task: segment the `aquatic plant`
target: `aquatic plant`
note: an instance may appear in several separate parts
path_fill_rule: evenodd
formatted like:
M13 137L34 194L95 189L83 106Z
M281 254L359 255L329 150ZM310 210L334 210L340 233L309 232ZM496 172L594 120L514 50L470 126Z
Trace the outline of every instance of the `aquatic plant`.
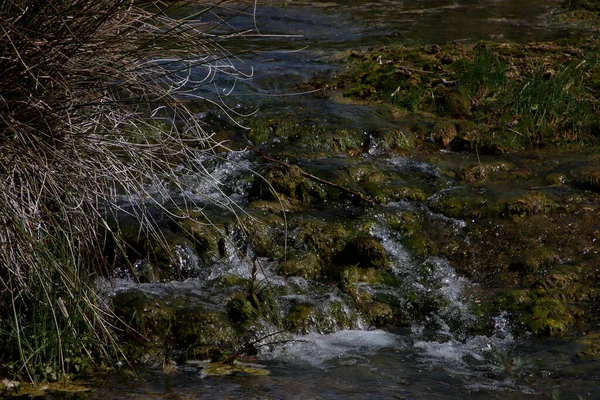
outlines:
M185 210L193 204L173 198L171 193L194 193L189 177L208 178L197 158L201 152L213 152L219 145L186 105L210 104L230 114L221 90L211 95L221 83L228 94L236 80L249 78L238 69L228 53L215 39L223 21L216 18L218 4L196 5L197 14L178 21L168 15L183 3L166 6L160 1L103 0L91 2L84 0L0 0L0 177L0 368L21 379L55 379L84 369L92 362L102 363L122 357L112 333L113 313L97 294L92 279L110 268L113 260L105 258L102 247L109 239L122 249L118 224L113 223L120 214L137 219L141 235L153 235L162 244L156 225L157 217L175 218L172 208ZM199 21L205 13L215 20L213 25Z

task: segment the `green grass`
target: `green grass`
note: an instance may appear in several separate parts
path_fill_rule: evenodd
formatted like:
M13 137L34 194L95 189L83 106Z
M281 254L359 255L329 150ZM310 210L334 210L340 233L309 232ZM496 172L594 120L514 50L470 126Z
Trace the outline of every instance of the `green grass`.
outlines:
M436 46L395 46L375 49L362 53L352 52L348 57L348 67L338 75L339 87L345 88L345 95L373 103L386 102L412 113L421 113L411 118L434 121L441 119L474 122L477 127L477 141L481 148L489 147L511 149L540 144L573 142L586 145L593 145L599 132L598 60L599 48L594 40L566 43L533 43L528 45L485 43Z

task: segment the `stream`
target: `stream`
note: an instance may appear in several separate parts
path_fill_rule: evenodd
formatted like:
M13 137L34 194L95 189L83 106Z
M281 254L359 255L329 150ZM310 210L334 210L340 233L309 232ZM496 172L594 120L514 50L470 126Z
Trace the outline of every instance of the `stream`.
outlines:
M227 298L234 291L219 284L226 276L265 281L277 289L279 307L289 310L300 305L311 306L312 318L295 332L280 333L268 323L257 325L258 349L248 363L269 375L240 372L225 376L204 374L201 362L178 365L176 374L163 374L159 367L149 367L136 377L94 382L92 392L64 396L79 399L456 399L515 399L532 398L589 399L600 398L600 363L579 361L575 356L583 345L571 340L513 337L507 312L497 313L485 334L473 333L481 322L472 304L485 303L490 293L457 272L445 258L412 253L403 244L398 232L389 227L391 216L402 212L418 215L428 224L460 237L466 222L435 211L435 200L458 188L457 183L440 172L440 168L474 161L453 153L436 165L406 157L380 157L375 139L368 142L367 161L397 178L390 184L415 188L428 194L426 201L398 200L366 210L350 206L319 207L292 218L331 222L369 218L368 235L383 244L393 282L358 283L359 290L405 311L404 323L389 329L378 329L364 319L338 287L299 276L281 277L278 264L267 257L257 257L250 243L244 257L230 249L228 257L203 268L192 248L179 247L180 267L190 278L166 283L134 283L126 272L98 283L110 297L122 293L141 293L159 299L170 299L222 311ZM247 15L233 16L227 23L240 31L257 29L265 36L250 36L224 43L253 77L234 86L231 79L216 83L232 95L218 99L240 114L289 115L317 122L323 127L362 129L367 137L382 127L376 108L298 93L297 85L316 76L326 80L340 67L331 57L339 51L413 41L429 43L469 40L543 41L578 35L579 31L549 23L549 16L562 0L446 0L300 1L259 1L254 22L251 7ZM249 205L246 181L260 164L245 151L220 158L201 160L227 190L211 192L211 185L195 188L208 197L228 196L243 208ZM334 176L337 170L357 167L362 161L342 157L321 157L298 163L321 177ZM504 155L502 161L546 175L560 168L538 159L535 151L522 155ZM260 269L253 274L250 259L258 260ZM194 200L203 205L205 196ZM518 187L500 191L522 190Z

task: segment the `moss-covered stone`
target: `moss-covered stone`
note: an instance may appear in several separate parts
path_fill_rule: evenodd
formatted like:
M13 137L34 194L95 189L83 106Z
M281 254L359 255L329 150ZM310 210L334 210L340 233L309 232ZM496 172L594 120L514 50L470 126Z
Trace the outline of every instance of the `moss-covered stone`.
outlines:
M532 191L528 194L524 196L521 196L510 199L506 202L506 213L509 215L526 216L530 215L550 213L554 207L554 203L542 193Z
M342 250L341 252L336 255L334 262L339 265L356 265L362 268L371 268L383 270L389 268L389 263L384 249L380 242L375 239L370 237L362 236L349 241Z
M303 252L307 250L315 253L320 262L324 265L331 263L334 256L340 251L347 241L351 234L344 225L339 222L334 222L312 219L295 219L289 223L293 227L289 233L288 240L289 240L290 252Z
M321 275L322 270L322 266L316 254L312 252L307 252L299 259L288 259L279 263L278 274L285 276L298 276L307 279L315 279Z
M192 308L187 308L176 311L172 330L173 336L173 345L176 351L182 352L182 359L179 361L192 360L219 360L224 358L233 353L240 344L240 339L225 315L219 312L204 311Z
M288 330L298 333L318 332L324 334L331 333L343 329L352 329L356 328L357 312L345 305L342 301L333 299L317 305L310 303L301 303L293 306L284 319L284 325Z
M531 249L524 254L522 254L520 258L512 263L510 267L510 270L523 273L531 274L539 271L543 271L558 262L559 260L557 253L551 249L541 245L532 249Z
M299 166L292 165L272 164L262 176L255 179L250 192L253 197L268 200L278 199L278 193L286 196L292 203L303 204L309 204L322 201L327 197L325 191L319 186L306 177L303 170Z
M600 168L587 167L589 168L585 168L576 176L575 181L580 187L591 190L596 192L600 192Z
M234 351L239 339L224 315L218 312L209 311L198 305L193 307L176 301L152 297L137 291L119 292L113 299L113 303L116 315L126 324L123 328L124 350L128 358L134 363L167 364L174 358L185 360L192 358L208 359L217 359Z
M454 140L458 133L455 123L450 121L440 121L435 124L432 133L432 141L433 141L445 149L449 149L452 141Z
M461 168L458 174L458 178L466 182L472 183L475 182L480 182L494 179L494 175L500 175L510 170L510 165L501 161L491 161L489 162L481 162Z

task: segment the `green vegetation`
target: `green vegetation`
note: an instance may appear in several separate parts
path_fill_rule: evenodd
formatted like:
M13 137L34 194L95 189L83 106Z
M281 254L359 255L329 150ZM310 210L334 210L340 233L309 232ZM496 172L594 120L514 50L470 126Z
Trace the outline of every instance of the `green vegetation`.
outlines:
M599 47L595 40L575 43L533 43L528 45L487 43L466 44L393 46L373 49L365 52L351 52L347 54L348 66L338 75L339 85L347 96L373 103L389 103L414 116L441 126L450 122L460 128L444 129L433 137L447 148L474 150L477 145L482 151L498 152L541 144L572 142L584 144L594 144L600 131L599 102L597 87Z
M114 0L89 1L85 0L0 0L0 214L0 373L24 380L57 380L85 370L91 365L111 365L123 357L111 331L118 318L99 298L93 284L96 276L109 272L112 263L103 252L104 243L112 243L115 248L125 253L127 246L115 221L118 215L127 215L137 220L138 236L154 236L157 243L165 243L148 208L166 211L179 205L170 196L167 187L191 190L189 182L181 177L204 175L196 161L200 153L210 151L218 144L197 122L186 106L188 100L198 103L215 101L190 94L189 89L202 83L191 81L182 86L192 67L211 75L217 69L224 74L237 74L235 66L228 61L227 52L195 27L168 17L162 2Z

